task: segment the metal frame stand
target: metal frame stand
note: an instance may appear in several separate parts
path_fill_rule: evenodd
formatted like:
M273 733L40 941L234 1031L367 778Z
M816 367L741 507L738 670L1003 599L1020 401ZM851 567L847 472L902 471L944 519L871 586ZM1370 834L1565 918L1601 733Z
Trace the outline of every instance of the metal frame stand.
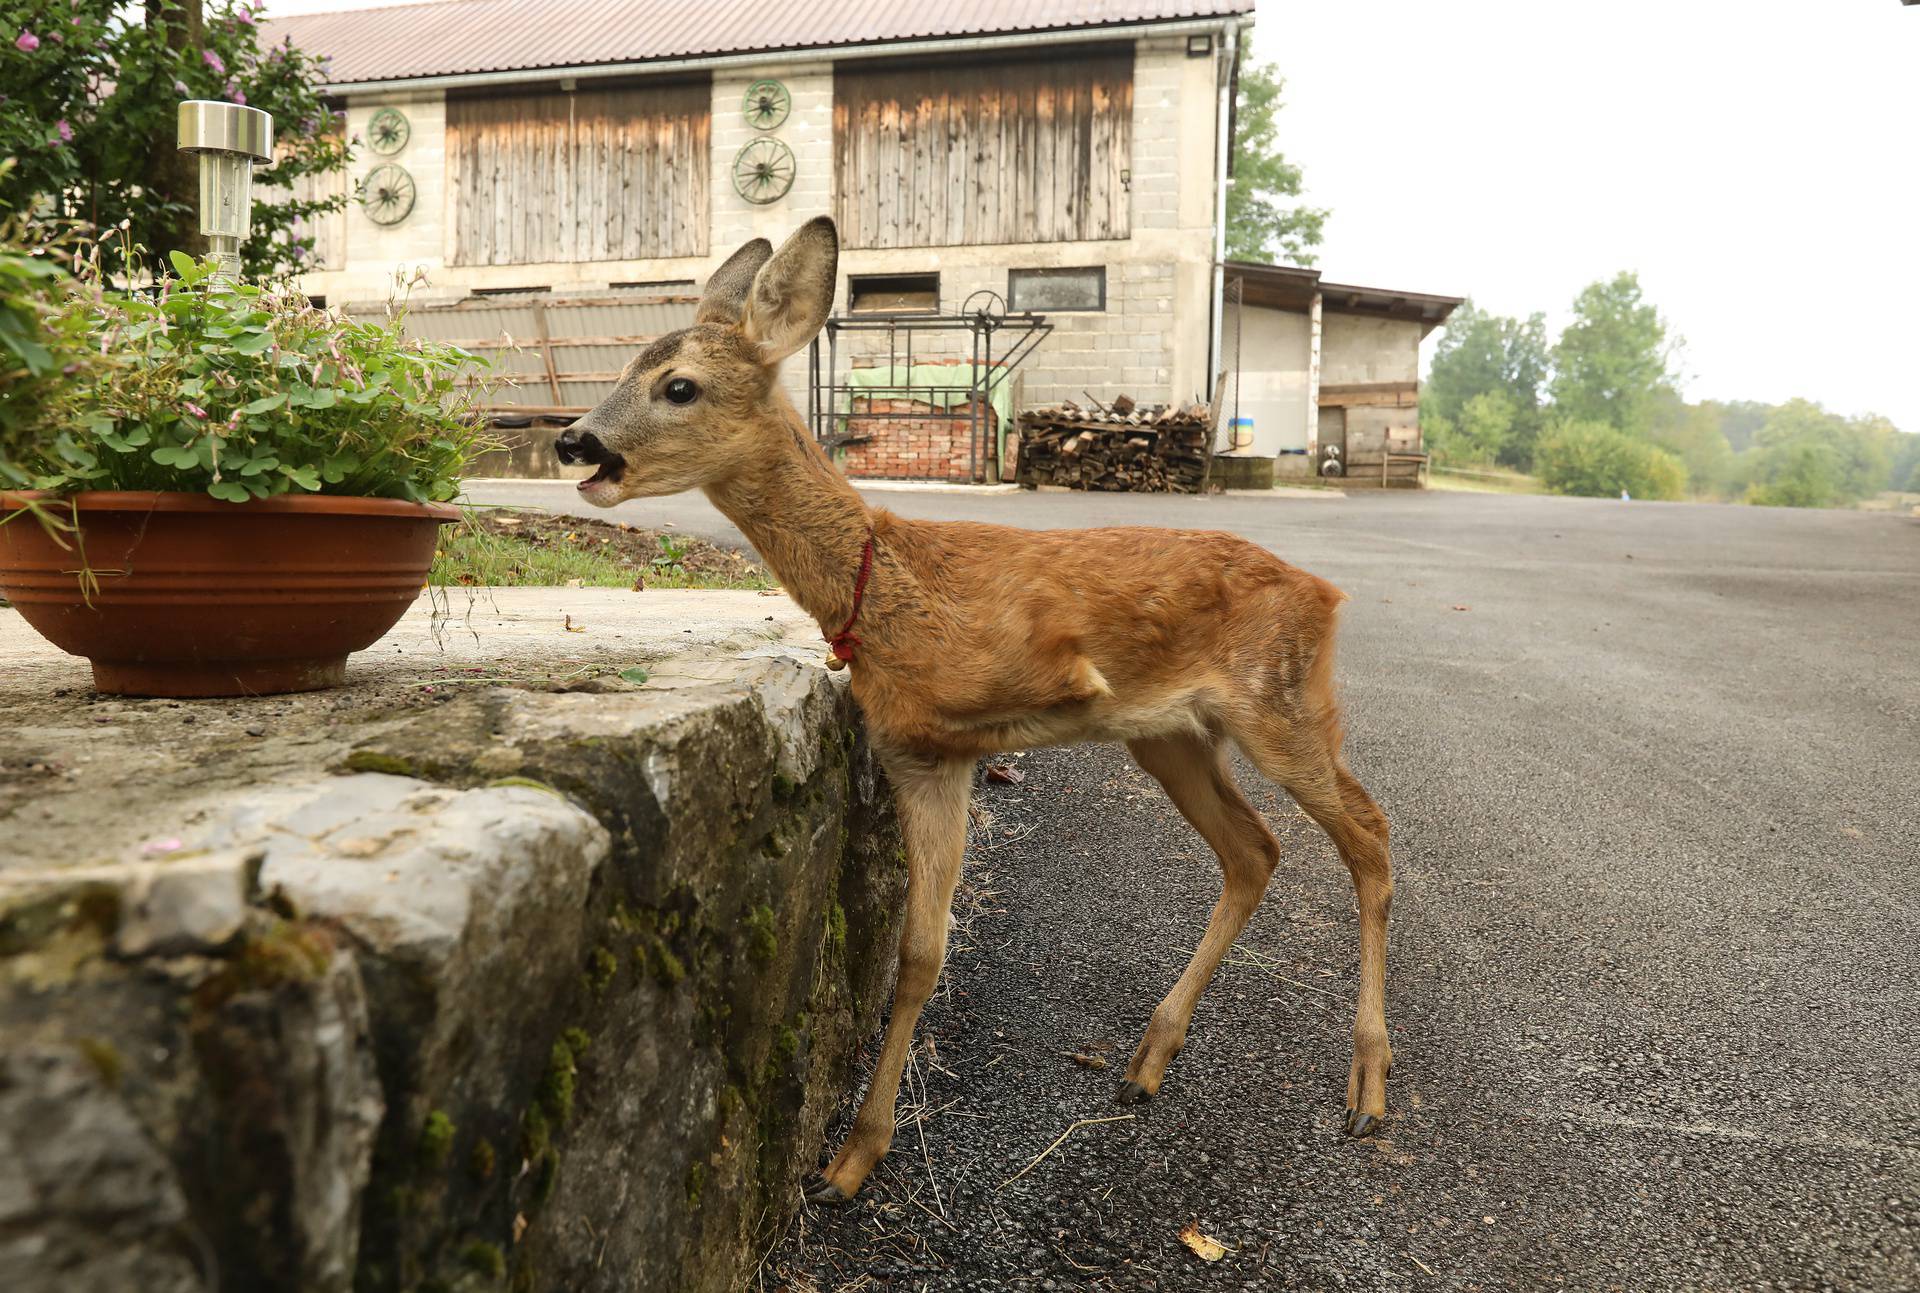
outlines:
M841 433L837 424L844 420L905 421L947 420L968 423L969 480L983 482L989 456L987 442L991 398L1053 329L1044 316L1030 312L1008 314L986 308L952 315L845 315L829 318L809 351L808 418L817 441L830 450L870 438ZM857 385L841 379L842 334L884 333L888 339L885 360L889 376L903 371L908 380L899 384ZM927 357L925 335L968 332L972 364L951 383L915 383L911 380L917 339L925 362L954 361L950 353ZM910 400L928 405L927 411L853 412L855 398Z

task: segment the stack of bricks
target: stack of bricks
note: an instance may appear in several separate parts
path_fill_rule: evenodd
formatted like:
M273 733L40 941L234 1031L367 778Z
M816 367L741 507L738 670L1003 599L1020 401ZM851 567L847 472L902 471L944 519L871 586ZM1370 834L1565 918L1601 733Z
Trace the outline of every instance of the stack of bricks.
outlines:
M969 406L963 402L943 411L921 401L902 398L856 397L845 434L853 438L842 447L841 467L849 476L888 479L927 479L966 483L989 475L988 453L997 433L997 419L991 407L979 406L978 424L969 424ZM977 461L971 431L977 425L981 431ZM908 417L862 417L861 413L925 415Z

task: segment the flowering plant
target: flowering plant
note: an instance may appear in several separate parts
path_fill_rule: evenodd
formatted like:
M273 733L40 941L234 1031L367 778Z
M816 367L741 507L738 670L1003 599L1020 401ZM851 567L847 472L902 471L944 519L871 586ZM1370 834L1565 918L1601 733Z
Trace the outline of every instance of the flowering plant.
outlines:
M17 159L16 168L0 178L0 210L90 223L108 247L185 248L197 245L195 160L176 149L176 104L185 99L223 99L264 109L275 117L278 157L256 185L251 237L241 250L246 275L261 280L305 268L314 241L307 231L314 216L344 207L346 192L302 197L297 180L344 170L350 155L340 122L322 96L324 65L286 43L263 44L257 0L153 0L132 9L116 0L0 0L0 156Z
M150 294L132 295L103 289L97 265L87 268L48 323L55 334L90 337L98 362L88 383L70 383L44 404L34 425L15 438L13 473L35 488L61 493L85 490L201 491L234 502L295 492L442 501L457 497L461 470L483 446L472 375L480 361L464 349L405 336L399 312L377 320L356 319L312 306L302 294L237 283L215 275L211 265L174 252L174 276L161 277Z

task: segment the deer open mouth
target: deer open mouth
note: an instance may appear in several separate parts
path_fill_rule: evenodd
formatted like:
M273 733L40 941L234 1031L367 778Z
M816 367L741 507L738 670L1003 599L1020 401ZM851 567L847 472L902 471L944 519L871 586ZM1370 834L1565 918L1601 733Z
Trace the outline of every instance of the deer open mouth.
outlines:
M580 436L563 435L556 443L556 453L562 463L591 463L597 468L592 475L578 482L577 489L585 492L600 484L618 482L622 477L626 463L623 456L607 448L595 434L590 432Z
M618 482L623 475L625 464L624 460L619 454L610 454L606 459L596 460L596 469L592 475L578 482L577 489L583 492L599 484Z

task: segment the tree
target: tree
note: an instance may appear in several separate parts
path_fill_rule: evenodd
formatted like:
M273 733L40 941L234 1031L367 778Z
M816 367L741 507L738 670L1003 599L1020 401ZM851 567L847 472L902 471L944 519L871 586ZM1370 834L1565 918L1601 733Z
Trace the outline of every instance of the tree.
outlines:
M1535 460L1541 479L1558 493L1597 497L1616 497L1623 492L1640 499L1678 499L1684 495L1687 479L1685 466L1673 455L1601 422L1557 421L1540 439Z
M1302 196L1304 174L1277 148L1277 114L1283 105L1280 98L1284 83L1272 66L1247 62L1238 69L1231 179L1226 198L1226 253L1228 258L1267 263L1277 253L1299 265L1313 265L1315 258L1309 249L1321 243L1328 210L1281 201Z
M1657 394L1649 409L1648 438L1651 443L1674 454L1686 466L1690 485L1697 494L1720 497L1731 491L1736 459L1722 428L1723 407L1710 401L1694 404L1685 402L1677 392L1667 389Z
M98 232L110 263L120 255L122 238L151 252L203 250L197 230L197 168L176 146L176 108L183 98L224 99L261 108L274 116L279 156L256 185L251 237L242 250L244 271L261 278L294 270L311 250L311 238L294 235L298 223L345 204L342 196L321 200L295 198L291 181L345 168L349 151L323 95L320 63L285 43L261 50L256 7L248 0L217 0L209 15L198 0L147 0L143 9L130 9L117 0L0 0L0 81L10 92L0 100L0 155L20 158L20 165L0 178L0 209L83 222Z
M1661 392L1677 384L1669 365L1672 348L1666 324L1655 307L1644 302L1636 273L1622 272L1612 279L1588 285L1574 302L1574 320L1563 332L1553 352L1554 374L1552 389L1556 415L1565 421L1602 423L1633 434L1644 434L1652 406Z
M1499 462L1509 443L1515 423L1516 407L1511 397L1500 389L1477 393L1463 406L1457 419L1436 416L1428 420L1423 414L1423 424L1430 449L1442 462L1483 465Z
M1523 321L1481 311L1469 300L1455 309L1437 345L1428 376L1422 387L1420 416L1423 426L1458 429L1467 405L1478 396L1498 393L1509 404L1510 426L1503 437L1498 461L1524 469L1530 464L1541 425L1540 391L1547 377L1548 355L1544 315L1537 313Z
M1773 409L1755 439L1755 446L1745 460L1749 502L1767 505L1806 507L1839 507L1885 489L1893 466L1893 436L1897 434L1883 418L1846 419L1811 401L1796 399Z

